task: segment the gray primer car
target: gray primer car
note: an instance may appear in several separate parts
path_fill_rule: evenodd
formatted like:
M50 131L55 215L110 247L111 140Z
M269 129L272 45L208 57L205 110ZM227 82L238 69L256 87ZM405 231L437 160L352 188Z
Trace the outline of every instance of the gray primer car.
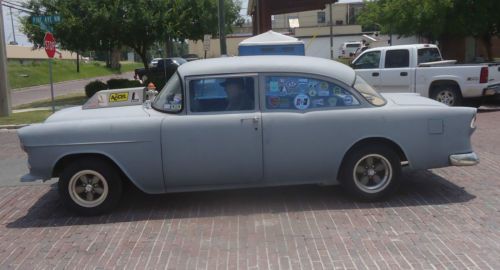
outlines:
M32 125L18 130L23 149L28 153L30 173L21 179L25 181L58 177L60 195L67 205L83 214L97 214L107 211L118 203L121 193L122 181L129 181L143 191L152 194L174 192L231 188L303 184L315 184L332 185L340 183L359 198L377 199L392 193L400 182L399 176L403 165L413 169L425 169L449 166L475 165L479 160L471 148L470 137L475 129L476 108L448 107L438 102L413 94L378 94L347 66L330 60L298 56L247 56L195 61L182 65L149 107L145 105L88 109L77 107L61 110L50 117L42 124ZM233 102L235 94L241 102Z

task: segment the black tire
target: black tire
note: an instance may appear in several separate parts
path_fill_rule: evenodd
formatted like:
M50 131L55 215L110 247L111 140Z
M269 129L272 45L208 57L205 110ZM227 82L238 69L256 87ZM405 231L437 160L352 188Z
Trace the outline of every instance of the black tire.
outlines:
M350 193L360 200L369 201L379 200L392 194L396 191L400 183L401 169L401 162L399 156L390 146L380 145L363 145L350 150L344 158L341 169L339 181ZM385 172L380 171L380 166L388 166ZM368 157L372 157L372 166L370 169ZM357 166L364 171L356 171ZM366 185L361 182L367 181Z
M79 214L89 216L103 214L113 209L118 203L121 197L122 191L122 181L120 173L116 167L107 160L96 158L86 158L77 160L71 163L66 167L62 171L59 178L58 187L60 196L65 206ZM88 187L90 185L93 187Z
M461 106L463 102L463 99L460 91L457 86L450 84L448 85L442 85L438 86L431 91L431 98L449 106Z

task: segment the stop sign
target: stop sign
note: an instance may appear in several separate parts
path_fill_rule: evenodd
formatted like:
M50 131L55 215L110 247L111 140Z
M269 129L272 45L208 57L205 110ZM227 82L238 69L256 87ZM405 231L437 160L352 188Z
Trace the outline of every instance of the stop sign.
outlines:
M44 40L45 50L49 58L53 58L55 54L56 50L56 42L54 36L49 32L48 31L45 35Z

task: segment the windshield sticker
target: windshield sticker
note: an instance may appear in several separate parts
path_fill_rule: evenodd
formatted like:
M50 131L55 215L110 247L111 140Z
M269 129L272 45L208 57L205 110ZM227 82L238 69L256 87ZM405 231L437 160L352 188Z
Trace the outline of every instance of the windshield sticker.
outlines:
M182 102L182 95L180 94L176 94L173 99L173 104L181 104Z
M278 81L270 81L269 85L270 89L269 91L272 93L276 93L279 92L279 85Z
M310 99L308 95L302 94L300 94L296 96L294 100L294 106L299 110L305 110L309 107L310 103Z
M337 99L336 97L332 97L328 99L328 102L330 106L336 106L337 104Z
M317 95L317 94L316 90L312 89L310 89L308 93L309 95L309 96L313 97Z
M288 91L286 87L287 86L282 86L280 90L280 95L284 96L288 95Z
M269 103L271 107L275 107L273 108L279 107L280 103L280 98L278 97L270 97L269 99Z
M109 95L109 101L110 103L117 102L121 102L128 101L128 92L121 92L119 93L113 93Z
M292 89L296 88L297 86L297 82L294 80L290 79L288 80L287 80L285 84L287 88Z
M333 88L333 91L334 95L342 95L342 89L340 87L336 86Z

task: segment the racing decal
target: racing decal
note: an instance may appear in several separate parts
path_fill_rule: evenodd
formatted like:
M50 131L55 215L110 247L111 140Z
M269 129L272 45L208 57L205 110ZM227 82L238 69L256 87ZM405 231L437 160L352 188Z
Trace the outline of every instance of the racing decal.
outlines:
M298 84L297 83L295 80L291 79L290 79L286 81L285 86L290 89L292 89L296 88Z
M343 99L345 105L352 105L353 103L353 97L349 95L346 95Z
M313 106L316 107L321 107L325 105L324 100L325 99L315 99L311 102L313 102Z
M175 96L174 94L173 103L174 104L181 104L182 102L182 95L180 94L176 94Z
M335 97L330 97L328 100L329 105L332 106L336 106L337 104L337 98Z
M334 95L342 95L342 89L340 87L336 86L333 88L333 91Z
M308 93L309 95L309 96L313 97L317 95L317 93L315 89L310 89Z
M319 90L318 92L318 96L322 97L326 97L330 96L330 92L327 90Z
M303 110L307 109L310 105L310 98L308 95L302 94L300 94L296 96L294 100L294 106L299 110Z
M321 82L320 85L320 89L323 90L327 90L328 88L328 83L326 82Z
M278 81L270 81L269 84L269 92L274 93L280 92L279 91L279 85Z
M278 97L271 97L270 96L269 101L270 106L274 108L279 107L280 103L280 98Z
M120 92L118 93L111 93L109 96L109 102L112 103L117 102L121 102L128 101L128 92Z
M280 95L285 96L288 94L288 90L287 90L286 86L282 86L280 90Z

